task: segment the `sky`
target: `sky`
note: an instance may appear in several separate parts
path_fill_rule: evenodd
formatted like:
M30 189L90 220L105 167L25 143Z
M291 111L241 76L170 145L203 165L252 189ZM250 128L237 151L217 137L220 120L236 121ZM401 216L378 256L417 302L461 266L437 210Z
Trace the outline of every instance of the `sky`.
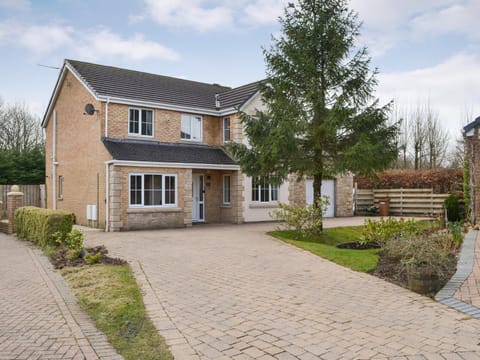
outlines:
M265 68L262 48L270 48L271 36L279 33L278 17L282 15L286 0L40 0L0 0L0 98L7 103L24 102L32 112L42 118L60 71L42 65L60 68L65 58L85 61L234 87L264 78ZM399 111L409 111L428 103L451 134L457 137L462 126L480 116L480 32L478 28L479 0L350 0L349 6L357 12L363 24L358 44L367 46L372 59L371 66L378 69L378 85L376 94L383 104L393 99Z

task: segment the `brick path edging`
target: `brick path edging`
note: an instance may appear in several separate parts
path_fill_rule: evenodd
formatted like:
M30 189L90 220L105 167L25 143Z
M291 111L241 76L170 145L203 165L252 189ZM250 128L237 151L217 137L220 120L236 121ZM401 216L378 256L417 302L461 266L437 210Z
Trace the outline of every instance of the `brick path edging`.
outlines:
M105 334L96 328L89 316L81 310L74 297L71 293L61 275L56 271L54 271L52 265L39 249L29 247L28 251L41 276L54 297L56 302L78 343L86 359L92 360L94 359L123 360L123 356L119 355L108 341Z
M435 296L435 300L439 302L475 318L480 320L480 309L469 304L454 298L455 293L462 285L472 272L474 264L475 248L478 231L471 229L465 237L461 248L459 260L457 266L457 271L450 280Z

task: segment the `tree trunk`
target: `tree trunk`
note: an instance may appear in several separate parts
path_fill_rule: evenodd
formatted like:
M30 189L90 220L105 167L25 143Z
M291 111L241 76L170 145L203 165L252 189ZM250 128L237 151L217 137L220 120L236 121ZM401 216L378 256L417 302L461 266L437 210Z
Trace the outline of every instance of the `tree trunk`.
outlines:
M314 207L318 207L320 202L318 201L322 199L321 187L322 183L322 177L323 177L321 173L319 175L318 173L314 175L313 188L313 203ZM323 220L322 218L321 224L319 229L319 233L323 231ZM320 210L320 215L323 218L323 214Z

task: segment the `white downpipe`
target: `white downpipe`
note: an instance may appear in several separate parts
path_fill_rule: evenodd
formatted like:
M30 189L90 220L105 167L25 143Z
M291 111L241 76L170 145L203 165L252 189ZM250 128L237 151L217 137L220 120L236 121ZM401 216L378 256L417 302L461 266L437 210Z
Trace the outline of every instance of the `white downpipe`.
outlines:
M106 101L105 118L105 135L104 133L105 138L108 138L108 122L109 108L110 98L108 97Z
M56 151L57 133L57 113L55 109L53 112L53 133L52 156L52 207L54 210L58 207L57 206L56 196L57 198L56 179L57 175L56 174L56 168L58 164L57 161Z
M105 166L106 176L105 174L106 183L105 187L106 197L105 220L105 232L109 232L109 167L110 165L108 161L107 163L106 161Z

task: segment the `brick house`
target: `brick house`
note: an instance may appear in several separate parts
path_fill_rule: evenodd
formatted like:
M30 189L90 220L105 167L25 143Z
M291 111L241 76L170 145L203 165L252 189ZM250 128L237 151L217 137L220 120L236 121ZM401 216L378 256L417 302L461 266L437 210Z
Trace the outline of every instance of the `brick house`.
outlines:
M46 171L47 207L72 210L76 215L78 223L114 231L151 228L188 226L196 222L212 222L235 223L271 220L269 213L281 202L304 204L311 201L312 185L308 180L299 182L292 179L279 186L274 186L263 178L250 178L241 173L239 165L223 149L228 141L245 142L238 111L252 113L263 106L258 89L259 82L233 88L71 60L65 60L42 123L46 134ZM325 181L325 190L333 200L328 216L348 216L352 214L352 177L346 177Z

